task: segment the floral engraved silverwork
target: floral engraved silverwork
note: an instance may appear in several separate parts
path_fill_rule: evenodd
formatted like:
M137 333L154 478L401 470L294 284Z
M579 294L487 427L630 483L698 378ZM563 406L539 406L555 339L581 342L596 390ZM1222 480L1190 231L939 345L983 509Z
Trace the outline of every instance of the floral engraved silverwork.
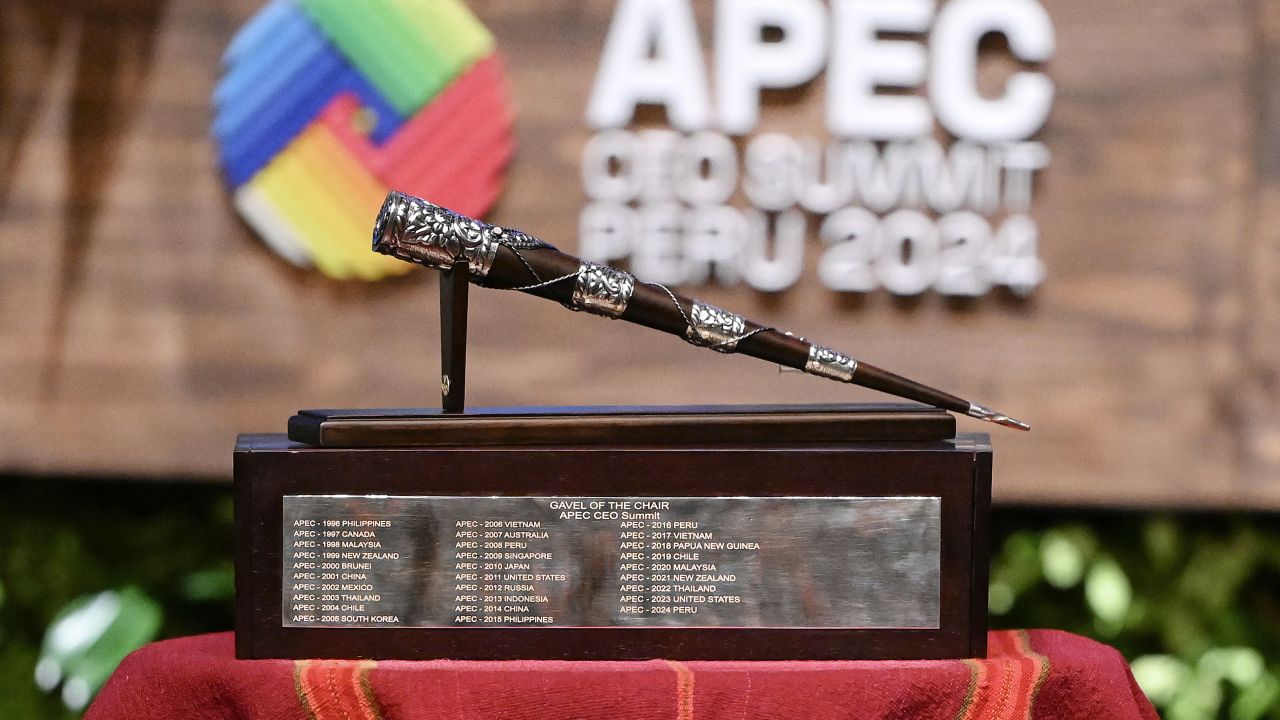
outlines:
M630 273L600 264L584 261L577 272L571 301L569 305L572 309L616 319L623 315L635 289L635 279Z
M857 360L829 348L816 345L810 345L808 358L804 369L806 373L843 382L852 382L853 376L858 364Z
M423 200L393 191L387 196L375 226L372 248L377 252L442 270L450 270L458 260L465 260L470 275L478 281L483 280L489 273L500 245L517 250L551 246L520 231L500 227L462 216Z
M688 327L685 334L686 340L692 344L727 353L734 352L739 341L746 336L746 320L741 316L698 301L694 301L688 314Z

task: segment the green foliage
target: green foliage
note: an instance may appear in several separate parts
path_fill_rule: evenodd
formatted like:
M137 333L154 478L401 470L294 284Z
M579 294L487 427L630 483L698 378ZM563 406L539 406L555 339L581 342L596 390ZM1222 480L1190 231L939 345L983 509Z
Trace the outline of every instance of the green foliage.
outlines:
M1164 515L1136 512L1078 512L1005 508L995 511L990 603L993 627L1051 627L1086 635L1116 646L1132 661L1135 675L1167 720L1253 720L1280 716L1280 523L1264 515ZM64 703L69 678L79 672L89 692L126 650L150 639L230 629L233 582L230 490L224 486L8 480L8 497L0 506L0 718L63 719L79 715ZM51 657L49 629L95 603L115 610L82 645L63 655L56 683L44 665L46 692L36 683L41 656Z
M1119 648L1131 661L1136 679L1167 720L1187 720L1280 718L1280 526L1266 516L1186 514L1182 516L1134 513L1057 513L1008 509L997 512L989 602L995 627L1053 627L1096 638Z
M0 718L49 719L76 718L79 714L66 706L64 697L76 706L86 690L90 694L123 654L152 637L165 637L229 629L232 615L232 510L229 488L192 485L6 479L6 499L0 502ZM50 645L55 622L89 606L97 599L97 610L72 637L87 640L82 646L72 643L57 653ZM56 675L47 661L42 667L47 693L37 684L36 669L42 659L61 658ZM94 626L93 617L109 622Z
M59 689L64 705L70 710L82 710L103 686L115 669L129 653L154 639L161 623L162 612L158 604L138 588L130 586L119 590L110 590L79 598L61 610L46 632L35 671L35 683L47 692Z

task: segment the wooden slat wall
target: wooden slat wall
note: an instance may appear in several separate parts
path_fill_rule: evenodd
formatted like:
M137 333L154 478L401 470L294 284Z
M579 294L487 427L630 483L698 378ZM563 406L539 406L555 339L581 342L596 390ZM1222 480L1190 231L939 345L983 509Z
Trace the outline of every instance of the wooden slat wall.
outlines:
M1280 11L1263 0L1051 1L1059 48L1051 67L1059 98L1042 138L1054 155L1034 205L1050 279L1029 303L993 295L959 308L933 295L908 304L878 293L857 304L822 289L811 271L799 288L771 299L743 289L698 288L700 296L1022 416L1036 424L1031 435L995 431L997 495L1002 501L1280 507L1280 175L1280 87ZM277 430L300 407L424 405L436 402L437 376L434 278L427 271L377 285L340 284L289 267L262 247L232 211L208 137L210 97L227 39L260 5L252 0L10 0L0 7L0 471L227 478L235 433ZM707 353L620 323L607 323L520 295L475 291L468 398L476 405L818 401L877 398L748 360ZM587 129L582 118L612 0L475 0L472 5L500 39L518 106L520 150L494 221L522 226L572 250L583 196L577 166ZM817 136L821 91L767 110L765 126ZM700 5L701 27L710 28L711 2Z
M1280 70L1280 5L1259 0L1254 3L1254 55L1250 79L1255 87L1253 122L1253 187L1249 204L1243 264L1247 267L1243 297L1246 328L1243 337L1243 376L1234 391L1241 407L1241 456L1240 480L1249 495L1264 495L1280 481L1280 227L1276 226L1280 218L1280 88L1273 79Z

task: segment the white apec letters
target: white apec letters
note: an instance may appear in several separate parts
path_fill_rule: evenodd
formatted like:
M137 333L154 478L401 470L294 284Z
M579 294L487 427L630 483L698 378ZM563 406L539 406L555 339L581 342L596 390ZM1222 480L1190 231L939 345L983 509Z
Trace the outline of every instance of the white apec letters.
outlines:
M834 135L879 140L911 138L930 134L933 123L928 104L924 98L913 95L877 95L878 87L916 88L925 80L928 62L924 46L919 42L903 40L881 40L877 35L882 32L921 33L927 31L935 8L932 0L835 0L833 6L836 41L833 45L827 79L827 126Z
M747 220L739 209L726 205L691 208L688 212L686 232L686 266L685 283L702 284L714 278L727 285L737 284L740 279L739 269L743 241L746 233Z
M770 242L770 218L760 211L747 211L746 216L747 226L740 259L742 276L751 287L762 292L780 292L790 288L801 278L804 266L806 223L803 213L796 209L791 209L775 215L773 238Z
M716 71L719 127L728 134L746 134L755 128L759 118L761 88L795 88L813 79L823 68L828 44L827 13L821 0L719 0L716 15ZM767 43L762 36L767 28L777 28L783 33L779 40Z
M1004 34L1014 57L1025 63L1045 63L1056 51L1052 20L1037 0L947 0L935 16L935 0L833 0L830 18L822 0L718 0L715 49L717 92L715 118L690 0L619 0L587 111L588 123L601 130L628 126L639 104L663 105L674 128L688 133L715 125L728 134L747 134L759 124L760 89L798 87L818 76L829 56L826 111L828 128L837 137L889 140L928 136L935 112L940 123L955 136L982 144L1028 139L1044 124L1054 99L1053 82L1042 72L1019 71L1010 78L1002 98L986 99L977 90L977 67L980 38L990 33ZM918 88L928 77L928 96L877 94L879 87ZM879 38L882 32L929 34L929 52L920 41ZM781 39L767 42L762 35L767 28L781 29Z
M636 170L637 142L633 133L620 130L614 130L596 134L590 138L584 148L581 167L584 186L591 197L596 200L609 200L617 202L628 202L636 197L640 190L640 176Z
M630 124L638 104L659 104L665 106L671 123L677 129L690 132L708 127L712 118L705 70L695 21L688 0L620 0L607 36L603 56L588 106L587 121L597 129L620 128Z
M800 146L793 137L780 133L764 133L752 139L745 148L744 159L745 172L742 190L747 198L755 207L768 211L783 211L793 206L797 202L794 190L797 166L800 160Z
M1029 138L1042 127L1050 111L1054 94L1053 82L1044 74L1024 71L1016 73L1009 79L1003 97L987 100L976 89L979 42L987 33L1002 33L1007 39L1011 53L1022 62L1035 63L1049 61L1055 50L1054 26L1042 6L1033 0L949 0L938 15L930 39L934 57L929 82L930 94L939 122L956 137L983 143L995 143Z
M728 202L734 194L738 179L738 160L736 147L728 137L718 133L706 131L686 137L675 160L679 166L676 173L677 195L693 206L712 206Z
M608 263L627 258L632 250L632 240L637 233L637 211L623 203L596 200L587 204L580 215L579 241L580 245L579 252L583 258L597 262Z
M921 212L911 209L899 209L889 215L881 222L876 255L875 273L883 286L893 294L901 296L912 296L920 294L930 287L937 273L941 248L941 238L937 225Z
M668 284L678 284L684 282L685 266L683 254L683 232L684 210L678 202L660 201L647 204L639 210L637 237L632 243L631 266L637 276L647 281Z
M716 0L713 97L691 0L618 0L586 118L597 131L582 154L582 180L590 201L580 216L581 255L600 261L629 260L637 275L665 283L742 282L767 293L787 290L803 277L809 212L818 215L818 233L824 247L815 270L826 287L842 292L869 292L881 287L900 296L933 290L948 296L979 296L998 285L1024 295L1044 281L1045 268L1037 253L1038 229L1030 215L1035 177L1050 161L1048 149L1032 139L1046 121L1055 87L1044 73L1028 69L1013 73L996 98L978 92L980 44L989 33L1006 37L1012 58L1027 65L1049 61L1055 50L1053 25L1038 0ZM827 140L759 130L763 90L804 86L825 67ZM670 126L632 128L639 104L664 107ZM940 129L950 132L956 142L934 139ZM751 207L734 206L743 197Z
M873 270L879 235L880 219L864 207L850 206L841 209L827 216L821 224L819 234L822 241L829 249L821 256L818 267L819 277L827 287L838 292L851 292L866 293L875 290L879 285Z

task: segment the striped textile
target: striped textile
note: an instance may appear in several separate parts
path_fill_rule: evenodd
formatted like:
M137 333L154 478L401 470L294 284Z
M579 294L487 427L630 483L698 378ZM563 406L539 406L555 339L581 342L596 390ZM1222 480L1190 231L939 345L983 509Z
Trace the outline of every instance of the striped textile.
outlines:
M711 662L707 661L577 662L545 661L478 662L428 661L234 660L232 633L177 639L151 644L127 658L89 709L86 720L417 720L426 718L528 720L720 720L725 719L804 720L1159 720L1138 689L1122 657L1112 648L1068 633L1038 630L991 632L988 657L974 660L916 661Z
M969 685L956 720L1031 720L1037 694L1050 670L1050 662L1048 658L1033 651L1027 630L991 632L988 638L988 659L963 661L970 671Z
M305 660L294 663L294 684L298 700L309 720L383 720L375 694L369 682L369 671L377 664L372 661L314 661Z

